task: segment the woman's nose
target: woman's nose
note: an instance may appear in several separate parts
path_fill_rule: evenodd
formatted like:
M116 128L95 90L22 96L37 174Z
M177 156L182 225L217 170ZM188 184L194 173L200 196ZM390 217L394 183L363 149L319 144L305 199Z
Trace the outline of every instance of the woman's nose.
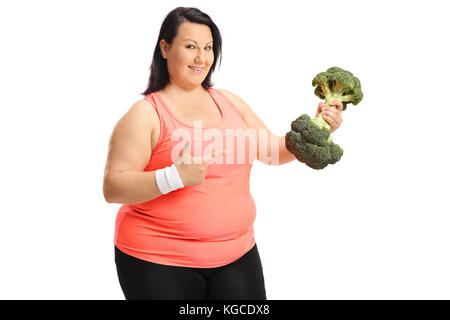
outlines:
M198 50L200 51L197 51L196 61L197 63L201 63L203 64L205 62L206 58L206 53L202 50Z

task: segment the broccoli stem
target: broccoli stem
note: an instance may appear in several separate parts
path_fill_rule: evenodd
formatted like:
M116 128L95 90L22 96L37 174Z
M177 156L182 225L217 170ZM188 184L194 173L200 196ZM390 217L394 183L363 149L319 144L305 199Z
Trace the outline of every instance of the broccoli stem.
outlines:
M338 101L342 101L343 100L343 96L339 95L341 94L336 94L330 95L326 95L325 98L325 104L329 107L335 108L335 106L330 106L330 103L334 100Z
M322 113L320 113L317 117L311 120L312 122L321 128L326 128L329 132L331 127L324 119ZM330 143L332 142L332 138L331 135L330 135L327 141Z
M312 122L321 128L327 128L325 129L330 130L331 127L330 126L323 117L323 115L321 112L316 118L312 119Z

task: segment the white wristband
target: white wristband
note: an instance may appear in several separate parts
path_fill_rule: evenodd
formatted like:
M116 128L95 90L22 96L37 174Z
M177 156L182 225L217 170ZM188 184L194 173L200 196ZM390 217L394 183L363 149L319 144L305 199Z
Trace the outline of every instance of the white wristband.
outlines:
M166 194L177 189L185 187L184 186L178 173L175 164L164 168L156 170L156 181L159 189L162 194Z

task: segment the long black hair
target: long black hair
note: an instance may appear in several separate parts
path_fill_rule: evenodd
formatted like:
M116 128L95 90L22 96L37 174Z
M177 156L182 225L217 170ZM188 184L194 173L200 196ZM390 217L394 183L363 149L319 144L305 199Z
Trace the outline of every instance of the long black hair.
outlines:
M202 85L205 89L213 86L215 84L211 82L211 76L215 69L217 60L220 58L219 67L221 63L222 39L218 28L209 16L196 8L190 7L177 7L166 16L162 24L154 52L152 62L150 68L150 75L147 89L141 94L146 95L164 88L169 81L169 78L167 66L167 61L162 57L160 47L160 42L163 38L168 44L172 43L173 38L176 37L180 24L185 21L206 25L210 28L213 38L213 44L214 60L207 76L202 83Z

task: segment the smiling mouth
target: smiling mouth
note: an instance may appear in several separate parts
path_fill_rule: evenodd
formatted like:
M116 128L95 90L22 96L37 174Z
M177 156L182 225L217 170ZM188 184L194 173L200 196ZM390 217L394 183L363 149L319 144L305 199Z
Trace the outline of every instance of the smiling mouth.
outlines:
M191 66L188 67L196 73L201 73L204 68L199 68Z

